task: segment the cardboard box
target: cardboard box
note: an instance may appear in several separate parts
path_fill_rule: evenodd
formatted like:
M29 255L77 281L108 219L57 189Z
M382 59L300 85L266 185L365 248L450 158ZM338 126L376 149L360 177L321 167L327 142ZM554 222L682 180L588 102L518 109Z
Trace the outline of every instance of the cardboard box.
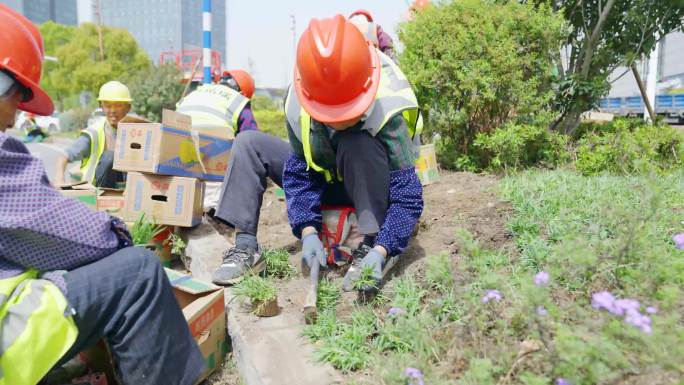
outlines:
M156 174L190 177L221 182L224 178L233 141L232 131L228 129L222 130L193 130L190 116L167 110L163 110L162 124L156 123L119 123L115 151L114 169L122 171L133 171Z
M207 369L200 379L204 379L221 365L228 349L226 337L226 326L224 292L222 288L193 278L170 269L165 269L168 278L171 283L178 302L188 323L190 330L207 362Z
M228 349L226 326L224 291L221 287L195 279L190 276L165 268L166 274L171 284L178 303L189 326L190 331L207 363L205 371L195 383L199 383L206 378L222 364ZM117 384L114 371L111 355L106 346L102 341L95 346L81 353L82 357L86 358L89 365L95 369L106 373L110 384Z
M124 221L135 222L143 213L151 220L158 224L171 225L185 227L192 227L201 223L202 213L202 205L204 193L204 183L194 178L177 177L143 174L131 172L128 177L125 193L125 206L123 212Z
M99 188L99 194L96 199L96 207L97 211L104 211L111 215L119 218L123 218L123 210L125 205L124 190L117 189Z
M96 188L92 185L88 183L84 182L78 182L73 184L61 186L59 187L60 193L64 196L77 200L83 203L89 207L93 210L97 210L97 200L98 192Z
M430 144L421 146L419 158L416 161L416 171L423 186L431 184L439 180L438 166L435 149L433 144Z

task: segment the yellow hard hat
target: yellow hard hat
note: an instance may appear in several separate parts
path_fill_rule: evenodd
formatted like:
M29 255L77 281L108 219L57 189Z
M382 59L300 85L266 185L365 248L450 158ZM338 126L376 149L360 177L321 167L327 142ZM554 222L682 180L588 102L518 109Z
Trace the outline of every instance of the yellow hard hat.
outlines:
M118 81L110 81L101 86L98 97L98 101L121 102L129 102L129 103L133 101L129 90L127 86Z

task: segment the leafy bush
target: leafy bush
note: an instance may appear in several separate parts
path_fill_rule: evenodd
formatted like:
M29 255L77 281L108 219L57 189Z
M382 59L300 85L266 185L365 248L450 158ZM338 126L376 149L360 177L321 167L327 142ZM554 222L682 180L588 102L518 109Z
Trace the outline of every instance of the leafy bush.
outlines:
M666 170L681 165L681 158L684 153L684 142L681 133L669 126L653 126L645 123L632 120L618 120L610 124L604 125L599 131L594 126L592 131L588 131L583 138L578 141L576 168L585 175L593 175L606 171L612 173L630 174L635 173Z
M59 118L61 130L66 132L73 131L79 131L85 129L87 126L88 120L91 114L92 114L93 108L87 108L77 107L61 114Z
M176 110L176 104L180 99L183 93L184 85L181 81L182 76L179 69L172 65L162 65L157 67L152 67L139 73L130 84L131 93L134 100L133 105L134 111L141 116L153 122L161 122L162 109Z
M257 123L261 131L267 133L277 136L284 139L287 139L287 129L285 115L283 111L279 110L260 110L254 109L253 112Z
M530 124L517 124L509 123L491 133L480 133L473 144L483 152L480 156L481 162L494 170L514 170L520 167L539 165L552 168L569 161L570 157L568 150L568 137L559 133L550 131L545 126Z
M439 3L417 14L414 20L401 25L399 35L405 47L400 59L402 68L411 82L426 115L426 134L439 133L444 144L438 155L443 166L447 168L459 168L477 163L477 159L463 159L461 155L469 155L474 140L478 133L491 131L512 119L536 114L547 109L553 95L552 88L553 73L551 56L560 45L563 24L561 15L554 15L548 7L508 2L494 2L483 0L465 0Z

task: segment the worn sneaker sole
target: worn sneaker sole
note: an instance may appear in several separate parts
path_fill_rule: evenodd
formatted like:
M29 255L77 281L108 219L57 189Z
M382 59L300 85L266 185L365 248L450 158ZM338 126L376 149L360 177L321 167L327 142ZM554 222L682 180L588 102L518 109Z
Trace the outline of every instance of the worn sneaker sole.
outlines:
M249 270L244 271L242 275L226 280L211 280L214 284L222 286L229 286L234 285L240 282L244 279L245 275L250 272L254 274L258 274L264 271L266 267L265 259L261 258L255 265L251 266Z

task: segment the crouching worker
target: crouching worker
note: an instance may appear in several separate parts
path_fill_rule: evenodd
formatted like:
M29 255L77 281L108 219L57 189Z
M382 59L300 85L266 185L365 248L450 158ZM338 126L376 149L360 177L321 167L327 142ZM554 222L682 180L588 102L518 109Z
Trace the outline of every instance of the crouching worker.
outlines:
M102 212L96 213L77 201L65 198L50 186L41 161L30 155L25 145L5 134L6 129L13 126L17 109L46 116L54 110L49 96L39 86L43 54L42 41L39 31L31 22L4 5L0 5L0 109L0 384L31 385L38 383L53 366L60 365L104 337L113 354L118 374L124 384L195 384L206 365L190 332L159 261L152 253L144 249L132 247L129 233L121 222Z
M303 247L303 268L317 263L327 268L326 253L319 237L322 225L321 203L353 205L364 240L354 254L355 258L345 277L343 288L348 291L353 290L362 270L370 269L376 284L359 288L366 294L373 295L387 272L405 249L422 212L422 188L414 169L417 147L413 142L418 116L417 101L408 81L392 60L373 46L350 21L339 15L333 18L311 21L298 43L294 83L289 89L285 103L287 123L292 151L286 163L283 178L289 221L295 236L302 239Z

